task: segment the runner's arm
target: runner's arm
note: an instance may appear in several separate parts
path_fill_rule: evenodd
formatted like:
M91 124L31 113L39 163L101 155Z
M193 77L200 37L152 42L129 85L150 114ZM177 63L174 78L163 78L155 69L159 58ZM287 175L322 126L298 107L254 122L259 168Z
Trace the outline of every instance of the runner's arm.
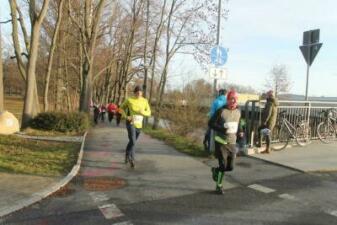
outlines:
M219 110L215 112L215 114L210 118L212 119L210 119L208 124L210 128L214 130L219 132L226 133L226 130L228 129L225 128L223 123L220 123L219 118L221 117L221 113L222 111L220 108Z
M128 99L126 99L121 105L120 104L121 114L123 118L127 118L126 111L128 108Z
M145 105L144 110L141 111L141 113L142 115L147 117L151 116L151 110L147 99L145 102Z

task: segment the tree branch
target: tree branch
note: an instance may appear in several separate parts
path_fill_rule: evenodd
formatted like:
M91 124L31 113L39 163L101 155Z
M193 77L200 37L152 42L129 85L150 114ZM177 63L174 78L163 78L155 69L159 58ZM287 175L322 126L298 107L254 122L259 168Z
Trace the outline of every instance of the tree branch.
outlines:
M24 38L24 40L26 47L27 52L31 51L30 50L30 42L27 31L26 27L24 23L23 16L21 11L18 7L16 8L19 15L19 19L18 19L20 23L21 28Z
M12 36L15 54L15 58L16 58L19 71L24 80L26 80L26 66L23 62L23 60L21 56L21 49L19 39L18 31L17 14L17 8L18 8L16 0L8 0L10 5L11 14L12 22Z

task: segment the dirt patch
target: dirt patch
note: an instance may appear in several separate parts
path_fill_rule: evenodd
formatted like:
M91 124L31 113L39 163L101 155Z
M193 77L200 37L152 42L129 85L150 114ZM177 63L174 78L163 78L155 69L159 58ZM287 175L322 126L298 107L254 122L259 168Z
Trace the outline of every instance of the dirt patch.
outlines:
M83 187L88 191L106 191L123 188L124 187L126 186L126 182L124 179L116 177L109 178L105 177L96 177L94 178L83 178Z
M58 198L66 197L74 193L76 191L73 189L69 187L71 186L67 185L63 187L56 192L51 195L53 197L60 197Z

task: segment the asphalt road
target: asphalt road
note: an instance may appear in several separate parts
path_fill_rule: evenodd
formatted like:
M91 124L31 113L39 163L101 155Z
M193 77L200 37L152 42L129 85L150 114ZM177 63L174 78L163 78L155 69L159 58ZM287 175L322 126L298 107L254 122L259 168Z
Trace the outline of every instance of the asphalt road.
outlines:
M124 130L116 128L103 127L94 130L89 134L81 174L62 192L30 207L0 219L0 224L13 225L88 225L169 224L182 224L186 225L203 224L215 225L220 224L253 224L280 225L288 224L319 225L324 224L328 225L337 224L337 173L320 173L312 174L302 173L278 166L256 159L245 157L239 157L234 171L226 175L224 184L226 189L224 196L213 193L215 185L211 179L210 166L214 164L213 160L200 161L177 152L160 142L143 135L137 148L137 159L136 168L132 169L123 163L123 150L126 142Z

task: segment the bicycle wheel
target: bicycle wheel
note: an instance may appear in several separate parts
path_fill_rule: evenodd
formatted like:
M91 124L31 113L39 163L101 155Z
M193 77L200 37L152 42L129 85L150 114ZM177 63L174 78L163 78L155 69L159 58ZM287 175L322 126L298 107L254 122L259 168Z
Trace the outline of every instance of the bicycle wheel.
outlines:
M311 130L310 126L306 123L301 123L296 129L296 136L295 134L297 144L301 146L305 146L311 142Z
M290 138L288 129L284 126L280 127L282 128L277 129L277 131L274 136L277 137L273 140L272 147L271 145L272 150L277 151L284 149L288 145L289 139Z
M318 125L317 129L317 133L320 140L324 143L330 143L336 139L336 131L334 127L333 127L331 123L322 122Z

